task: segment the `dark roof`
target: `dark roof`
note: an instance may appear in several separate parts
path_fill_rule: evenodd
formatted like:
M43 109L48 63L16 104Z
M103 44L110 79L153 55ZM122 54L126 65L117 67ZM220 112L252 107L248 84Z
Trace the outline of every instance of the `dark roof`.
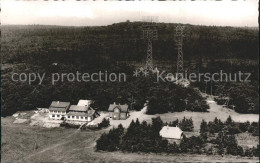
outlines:
M66 112L68 110L65 108L56 108L50 107L49 110L52 111L61 111Z
M69 109L69 111L79 111L84 112L88 110L88 108L89 107L85 106L71 105Z
M63 107L68 107L70 104L70 102L63 102L57 101L53 101L50 106L51 107L60 107L58 108Z
M91 116L95 114L95 110L90 110L86 113L82 112L70 112L66 114L69 116L80 116L87 117Z
M122 112L123 112L127 113L128 111L128 105L127 104L123 105L118 104L120 105L112 104L110 104L109 109L108 107L108 111L113 112L115 108L121 109L119 110Z
M58 111L67 111L68 107L69 109L70 103L71 102L63 102L57 101L53 101L50 106L49 109L49 110Z

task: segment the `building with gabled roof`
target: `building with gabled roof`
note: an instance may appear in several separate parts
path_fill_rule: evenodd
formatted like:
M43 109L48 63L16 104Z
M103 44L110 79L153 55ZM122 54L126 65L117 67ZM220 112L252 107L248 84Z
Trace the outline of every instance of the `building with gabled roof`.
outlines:
M128 105L126 104L122 105L118 104L118 105L114 103L115 104L110 104L109 109L108 107L109 117L114 119L117 120L123 120L127 119L128 115L129 117L129 112Z
M66 115L66 122L71 123L80 123L78 124L89 122L93 120L100 115L95 111L97 110L92 109L89 105L91 104L90 100L80 100L78 103L78 105L71 105L69 109L67 114Z
M178 140L183 138L183 131L178 127L174 127L164 126L160 131L159 133L161 137L168 139L176 139Z
M49 116L52 120L53 119L59 120L65 118L66 113L67 113L70 106L70 102L64 102L56 101L52 101L52 102L49 108L49 114L50 112Z
M96 118L98 115L96 111L94 110L89 110L85 112L68 112L66 116L66 121L69 121L67 122L71 121L76 122L76 121L81 122L89 122Z
M70 102L66 102L54 101L52 102L49 108L49 113L50 113L49 117L52 119L59 120L66 120L66 122L81 123L79 124L84 123L92 121L94 119L100 115L93 109L89 106L91 104L91 100L80 100L78 103L78 105L71 105Z

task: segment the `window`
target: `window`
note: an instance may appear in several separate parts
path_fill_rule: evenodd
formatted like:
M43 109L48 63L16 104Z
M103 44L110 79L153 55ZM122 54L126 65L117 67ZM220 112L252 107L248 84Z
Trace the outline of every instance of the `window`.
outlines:
M114 112L119 113L120 111L117 107L116 109L115 107Z
M76 116L76 119L79 119L79 116Z
M67 117L70 118L70 116Z
M60 115L57 115L57 117L60 117Z
M72 119L74 119L74 116L72 116Z
M54 113L53 115L52 113L52 117L55 117Z
M83 117L80 118L83 119Z

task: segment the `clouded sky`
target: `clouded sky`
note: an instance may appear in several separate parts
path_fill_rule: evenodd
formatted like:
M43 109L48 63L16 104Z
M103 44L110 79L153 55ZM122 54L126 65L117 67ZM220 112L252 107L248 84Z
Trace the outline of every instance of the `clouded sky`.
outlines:
M105 25L124 21L128 20L133 21L141 21L143 16L157 16L159 22L182 23L186 23L200 25L238 26L251 26L258 27L258 0L241 0L233 1L229 0L217 1L202 1L198 0L194 2L188 0L184 1L167 1L163 2L155 1L151 2L139 1L132 2L114 1L76 1L72 0L58 1L26 1L2 0L1 5L2 10L1 19L2 24L33 24L56 25L79 26L88 26Z

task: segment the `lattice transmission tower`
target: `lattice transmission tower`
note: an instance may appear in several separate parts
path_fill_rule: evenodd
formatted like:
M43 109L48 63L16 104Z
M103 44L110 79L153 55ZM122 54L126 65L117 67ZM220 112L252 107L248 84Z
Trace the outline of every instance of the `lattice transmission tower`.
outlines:
M152 42L153 40L157 40L158 38L157 30L156 26L156 22L158 21L157 17L149 16L145 17L143 17L143 23L142 27L143 29L143 33L142 38L146 40L147 40L148 45L147 46L147 55L146 59L145 68L147 70L153 70L154 68L153 62L152 47Z
M177 67L177 72L178 74L182 74L184 70L183 65L183 50L182 52L183 41L184 33L183 35L184 27L185 26L180 26L179 24L176 28L176 32L175 39L176 47L178 52Z

